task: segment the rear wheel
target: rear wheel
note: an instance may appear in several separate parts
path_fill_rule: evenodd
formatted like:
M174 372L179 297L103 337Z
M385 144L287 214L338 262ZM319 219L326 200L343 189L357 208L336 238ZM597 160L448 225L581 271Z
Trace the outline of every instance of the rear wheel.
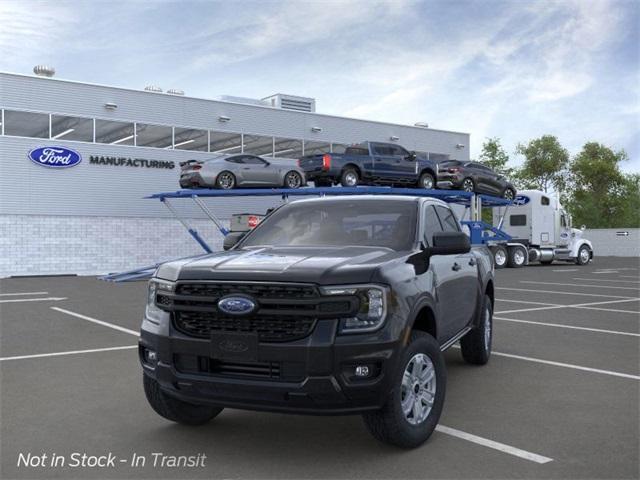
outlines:
M503 198L507 200L511 200L512 201L515 197L515 192L514 190L510 188L506 188L504 192L503 193Z
M290 171L285 175L284 184L286 188L296 189L301 187L303 182L302 177L297 171Z
M526 264L527 252L523 247L517 246L512 247L508 247L508 267L513 268L518 268L522 267Z
M491 300L489 296L485 295L483 301L481 316L479 324L462 338L460 342L462 356L467 363L479 365L483 365L487 363L490 357L492 344L492 317L493 313Z
M393 389L384 407L380 410L363 415L364 423L372 435L380 441L404 448L413 448L422 444L430 437L438 422L443 408L446 385L446 372L444 360L437 341L427 333L419 331L412 331L409 344L401 355L401 361L393 379Z
M582 245L579 250L577 255L576 262L579 265L584 265L588 264L591 258L591 254L590 250L587 245Z
M359 181L359 177L358 173L355 169L351 168L346 168L342 173L341 177L340 182L343 187L354 187L358 185Z
M216 182L216 186L221 189L233 189L236 184L236 179L233 173L228 171L224 171L217 175Z
M508 258L508 254L507 249L501 245L497 245L490 248L493 255L495 268L498 269L504 268L507 264Z
M420 176L418 184L418 188L429 189L434 189L435 187L435 180L433 175L425 172Z
M469 178L465 178L462 183L461 188L463 191L470 192L474 192L475 190L475 185L473 179Z
M198 405L187 403L172 397L164 393L160 388L159 383L147 375L143 375L143 384L146 397L149 403L156 413L165 418L171 421L192 426L205 424L218 415L224 408L202 405Z

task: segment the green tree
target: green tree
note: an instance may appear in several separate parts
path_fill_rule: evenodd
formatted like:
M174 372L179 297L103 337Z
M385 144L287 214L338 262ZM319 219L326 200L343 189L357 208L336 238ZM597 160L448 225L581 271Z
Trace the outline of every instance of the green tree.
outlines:
M569 154L567 150L563 148L556 137L551 135L543 135L542 137L531 140L526 144L518 144L516 152L524 156L525 160L523 166L517 173L517 178L519 186L529 188L534 188L542 190L547 193L552 187L557 191L563 191L566 181L566 169L569 162Z
M478 160L483 164L497 172L507 176L511 176L513 169L507 166L509 160L509 156L502 146L499 138L494 137L492 138L487 138L483 144L481 153Z
M640 227L640 196L639 189L640 175L624 175L620 169L620 162L627 160L627 155L623 150L615 152L608 147L596 142L589 142L584 145L582 149L572 160L569 170L568 181L569 189L565 202L574 219L576 225L584 224L592 228Z

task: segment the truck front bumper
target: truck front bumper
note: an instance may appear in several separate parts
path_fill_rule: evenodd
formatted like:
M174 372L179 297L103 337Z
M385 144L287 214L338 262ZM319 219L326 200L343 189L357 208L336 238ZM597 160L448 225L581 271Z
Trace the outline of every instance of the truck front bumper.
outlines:
M284 343L258 343L257 358L244 359L240 356L232 359L212 359L212 340L184 336L169 326L169 334L163 334L145 319L139 343L140 360L145 374L156 380L165 393L188 403L254 410L312 414L352 414L382 408L392 388L391 380L396 367L398 352L402 351L400 340L391 338L385 329L371 334L336 336L338 320L321 320L307 338ZM356 376L356 370L358 366L367 368L369 376ZM155 361L150 361L149 350L155 353Z

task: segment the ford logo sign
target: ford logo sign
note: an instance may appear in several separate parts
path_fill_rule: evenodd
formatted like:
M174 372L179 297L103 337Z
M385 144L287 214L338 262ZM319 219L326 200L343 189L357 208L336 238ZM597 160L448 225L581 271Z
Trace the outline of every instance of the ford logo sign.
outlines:
M221 312L231 315L245 315L253 312L256 308L256 303L248 297L240 296L226 296L219 300L217 306Z
M28 154L29 159L33 162L39 165L51 168L67 168L72 167L78 164L83 160L81 156L77 151L62 147L40 147L30 151Z
M530 199L528 196L522 195L517 195L515 199L513 201L513 205L520 206L525 205L529 203Z

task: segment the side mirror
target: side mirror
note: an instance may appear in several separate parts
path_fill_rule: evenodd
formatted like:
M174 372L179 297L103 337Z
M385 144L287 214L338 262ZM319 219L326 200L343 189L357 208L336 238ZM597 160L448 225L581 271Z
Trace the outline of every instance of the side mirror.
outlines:
M583 231L586 230L586 225L582 225L580 229Z
M417 157L415 151L411 151L407 157L407 160L411 161L415 161Z
M248 232L230 232L224 237L223 244L223 248L225 251L230 249L236 245L245 235Z
M461 254L468 253L471 248L469 237L464 232L438 232L433 235L433 246L429 249L433 255L440 255Z

